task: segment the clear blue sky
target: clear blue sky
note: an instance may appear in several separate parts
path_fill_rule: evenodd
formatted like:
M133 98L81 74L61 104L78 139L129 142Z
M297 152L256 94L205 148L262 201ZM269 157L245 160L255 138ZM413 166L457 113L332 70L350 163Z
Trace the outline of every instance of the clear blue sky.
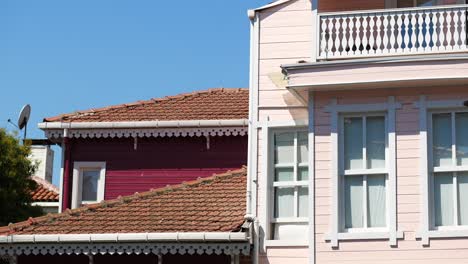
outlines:
M42 118L73 111L134 101L216 87L247 87L249 74L249 23L246 13L247 9L258 7L271 1L267 0L205 0L201 1L109 0L85 0L75 1L53 0L1 0L0 8L0 127L15 130L6 121L9 117L15 120L22 105L29 103L32 107L29 135L35 138L43 138L43 133L36 127ZM60 156L55 156L54 184L58 183Z

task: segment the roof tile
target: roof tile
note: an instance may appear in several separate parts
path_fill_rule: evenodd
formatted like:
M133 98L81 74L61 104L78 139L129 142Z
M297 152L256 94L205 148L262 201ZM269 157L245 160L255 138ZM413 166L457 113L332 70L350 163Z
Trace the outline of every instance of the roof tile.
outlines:
M82 207L74 210L67 210L60 214L51 214L37 218L31 218L26 221L0 228L0 234L59 234L128 233L151 232L223 232L238 231L244 221L245 207L246 167L238 170L228 172L174 186L157 189L143 193L137 193L133 195ZM226 193L229 195L230 199L225 199ZM194 196L200 197L194 200Z
M59 193L57 188L51 184L44 180L38 177L32 176L33 180L35 180L37 184L37 188L31 193L33 202L58 202L59 200Z
M92 109L46 118L45 117L44 122L112 122L135 121L163 121L186 120L221 120L244 119L248 119L248 89L239 88L235 89L218 88L202 91L200 91L161 98L154 98L150 100Z

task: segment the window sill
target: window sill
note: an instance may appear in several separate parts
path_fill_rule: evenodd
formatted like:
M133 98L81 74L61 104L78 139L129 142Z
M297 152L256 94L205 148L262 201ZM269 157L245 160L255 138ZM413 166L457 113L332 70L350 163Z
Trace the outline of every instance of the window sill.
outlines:
M458 229L454 229L448 230L450 229L444 230L431 230L423 232L419 232L416 234L416 238L422 239L427 238L463 238L468 237L468 228L456 228Z
M307 241L297 240L299 241L289 240L265 240L265 245L267 248L280 247L307 247L309 246L309 242Z
M336 242L340 241L355 240L390 240L391 238L391 232L387 231L374 231L366 232L362 231L364 232L352 232L333 234L329 234L325 239L325 241L330 242L332 242L332 247L337 247L337 246ZM396 234L396 239L403 239L405 234L401 231L397 231Z

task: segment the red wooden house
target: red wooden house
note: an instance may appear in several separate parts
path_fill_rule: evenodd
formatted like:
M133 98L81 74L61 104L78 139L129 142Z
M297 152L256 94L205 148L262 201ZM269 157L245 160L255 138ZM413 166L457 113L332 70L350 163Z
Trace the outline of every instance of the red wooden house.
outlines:
M60 143L62 147L62 172L60 184L60 214L53 214L0 228L0 255L10 255L20 263L126 263L133 261L140 263L239 263L242 255L249 255L251 222L244 220L246 200L246 169L241 167L247 162L248 89L212 89L192 93L84 111L47 118L39 125L50 141Z
M63 154L63 176L60 183L62 192L61 209L76 208L85 203L93 203L139 192L192 180L233 169L238 169L247 162L248 89L213 89L206 91L199 91L192 93L84 111L47 118L39 126L50 140L61 142Z

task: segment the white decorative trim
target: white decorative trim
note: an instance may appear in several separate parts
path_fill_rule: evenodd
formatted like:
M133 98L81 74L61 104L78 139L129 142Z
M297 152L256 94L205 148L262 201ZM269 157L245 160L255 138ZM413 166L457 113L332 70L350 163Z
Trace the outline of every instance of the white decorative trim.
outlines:
M441 109L459 108L464 107L464 102L468 100L468 97L464 100L433 100L427 101L424 96L424 101L421 99L417 102L414 103L414 108L422 108L434 110Z
M69 130L68 138L124 138L137 137L141 138L148 137L191 137L198 136L196 137L207 136L243 136L247 135L247 127L213 127L211 128L169 128L139 129L79 129ZM45 133L46 139L63 138L63 129L55 129L53 130L46 130Z
M427 244L422 243L424 244L422 245L428 246L429 244L429 238L468 238L468 228L462 229L461 228L457 230L456 229L452 230L430 230L426 232L417 232L416 234L416 238L423 240L423 239L427 239Z
M423 245L428 246L429 244L429 235L428 233L430 225L429 220L429 214L430 210L429 205L429 181L428 158L428 140L427 117L427 105L426 96L422 95L421 94L418 105L419 110L420 130L420 166L421 188L421 225L420 238Z
M390 102L390 101L386 103L364 104L346 104L348 105L342 104L344 105L333 104L333 102L329 105L325 107L325 111L327 112L331 112L335 111L339 113L354 113L371 112L386 111L391 108L399 109L402 107L401 103L395 102Z
M44 255L48 254L53 255L62 255L83 254L88 255L121 254L153 254L157 255L174 254L188 254L192 255L197 254L216 254L237 255L241 254L246 255L250 255L250 243L242 243L137 243L95 243L89 244L85 243L55 244L27 244L5 245L0 245L0 255L7 255L11 256L24 255Z
M344 233L338 233L337 235L337 239L340 240L381 240L385 239L386 240L391 240L393 236L396 239L402 239L404 238L404 234L402 231L398 231L394 233L396 234L391 234L394 232L366 232ZM330 241L331 239L330 237L326 237L324 241Z

